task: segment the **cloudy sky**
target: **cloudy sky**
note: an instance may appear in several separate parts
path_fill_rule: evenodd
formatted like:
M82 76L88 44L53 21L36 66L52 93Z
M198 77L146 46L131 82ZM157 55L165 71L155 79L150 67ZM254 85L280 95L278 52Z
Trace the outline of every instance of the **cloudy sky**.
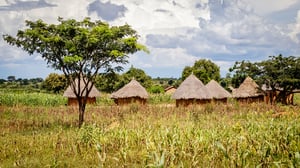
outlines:
M95 20L103 20L108 22L112 25L121 25L128 23L141 35L140 42L148 47L151 53L147 54L140 52L130 56L128 67L132 66L143 69L149 75L153 77L180 77L184 66L191 66L198 59L210 59L220 67L222 76L226 74L235 61L247 60L254 61L266 60L268 56L282 54L286 56L300 56L300 0L183 0L78 0L74 1L52 0L0 0L0 35L6 34L15 35L17 30L25 28L24 21L41 19L49 23L56 23L58 17L80 19L88 16ZM37 55L30 56L14 46L10 46L0 37L0 78L6 79L10 74L20 78L45 77L54 70L47 67L46 63Z

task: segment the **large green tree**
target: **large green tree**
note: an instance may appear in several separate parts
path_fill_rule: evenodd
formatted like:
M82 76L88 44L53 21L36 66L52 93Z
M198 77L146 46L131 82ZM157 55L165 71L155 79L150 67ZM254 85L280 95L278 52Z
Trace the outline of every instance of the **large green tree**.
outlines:
M293 103L288 101L288 96L296 89L300 89L300 58L292 56L286 57L280 55L277 56L270 56L269 59L264 61L251 63L252 62L246 61L236 62L234 66L230 70L233 74L232 82L235 87L238 87L245 77L249 76L255 80L260 86L265 85L271 90L272 95L275 96L275 101L280 102L283 104ZM270 103L274 103L272 98ZM279 92L279 95L276 94L276 91Z
M101 21L92 21L88 18L78 21L71 19L65 20L61 18L58 18L58 24L48 24L41 20L33 21L26 21L27 28L24 30L19 30L16 37L7 34L3 36L5 41L12 45L19 47L26 51L31 55L35 53L40 54L47 64L55 69L63 72L71 86L78 100L79 120L79 128L83 124L87 98L93 86L93 82L100 69L106 70L111 69L113 65L124 64L128 62L128 55L141 50L147 51L146 47L137 42L138 38L138 33L128 25L118 26L113 26ZM85 82L82 90L79 82L78 86L75 82L76 78ZM118 66L117 70L121 70L121 66Z
M281 55L277 55L279 56L270 56L270 59L263 61L257 64L259 65L261 70L261 74L259 76L261 81L269 87L273 92L274 93L279 90L280 91L278 96L276 96L276 101L278 101L282 103L283 104L287 104L291 103L287 97L288 96L293 93L294 89L300 89L300 59L299 57L291 56L285 57Z
M183 71L182 74L182 81L188 77L192 73L198 78L205 84L206 84L211 80L213 79L217 81L220 81L220 69L216 64L209 60L205 59L201 59L197 61L196 61L193 66L186 66Z
M231 79L231 85L235 88L239 87L239 86L244 80L247 76L251 77L252 79L256 80L257 77L261 74L261 70L258 64L256 63L251 63L253 62L242 60L244 61L238 61L232 66L234 67L229 68L229 70L233 75Z

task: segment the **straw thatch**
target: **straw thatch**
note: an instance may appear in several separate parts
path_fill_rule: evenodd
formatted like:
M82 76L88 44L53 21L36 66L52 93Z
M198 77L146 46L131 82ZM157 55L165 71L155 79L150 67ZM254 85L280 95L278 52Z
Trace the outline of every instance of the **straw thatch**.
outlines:
M239 87L233 91L233 97L234 97L241 101L248 102L257 102L264 101L264 94L260 91L259 87L253 79L249 77L247 77Z
M68 86L68 87L65 91L63 95L65 97L72 98L76 98L76 95L75 95L71 86ZM88 96L90 98L95 97L99 97L100 95L100 93L95 86L93 86ZM84 96L86 94L86 90L84 89L86 85L87 81L86 79L81 79L80 82L80 91L81 91L85 90L84 91L82 95ZM75 87L77 93L78 91L78 79L75 79ZM92 83L90 81L89 84L87 88L89 88L90 87Z
M78 101L76 95L75 95L71 86L68 86L68 87L65 91L63 95L64 97L68 97L68 105L77 105L78 103ZM100 93L95 86L93 86L89 94L87 99L87 103L91 104L96 102L96 97L99 97L100 95ZM83 94L81 95L85 96L86 92L85 88L87 80L86 79L82 79L81 78L80 83L78 81L78 79L75 79L75 88L77 93L78 91L78 85L79 83L80 85L80 91L83 91ZM89 83L88 88L90 87L92 83ZM83 100L83 97L82 98Z
M119 105L132 103L135 102L143 104L145 104L149 96L146 90L139 82L134 79L133 78L130 82L116 92L112 93L111 98L114 99L115 103Z
M138 97L146 99L148 98L148 94L146 90L139 82L134 79L133 78L130 82L123 87L117 91L113 93L112 92L111 98L123 98Z
M203 104L211 102L212 97L209 92L205 86L197 77L192 74L190 76L185 79L177 89L172 96L173 99L176 99L176 106L181 106L179 105L187 106L191 104Z
M231 94L221 86L220 87L219 83L214 80L211 80L206 86L211 95L214 99L226 99L232 96L231 95Z
M192 74L184 80L172 96L173 99L212 99L212 97L209 92L205 86L195 75Z
M252 97L256 97L264 94L260 93L262 92L259 92L259 87L256 83L251 77L247 77L239 87L240 88L238 88L233 92L233 96L236 97L241 98Z

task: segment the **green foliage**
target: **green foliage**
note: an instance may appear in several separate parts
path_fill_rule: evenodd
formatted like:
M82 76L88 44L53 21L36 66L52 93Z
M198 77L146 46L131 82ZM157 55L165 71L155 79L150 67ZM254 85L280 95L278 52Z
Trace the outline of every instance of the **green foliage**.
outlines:
M238 88L240 84L244 81L247 76L251 77L252 79L256 79L259 74L261 73L260 69L257 63L252 63L249 61L243 61L239 62L235 62L234 66L229 69L230 72L234 74L231 80L231 83L234 88Z
M148 87L148 92L150 93L154 93L157 94L164 93L164 88L162 86L158 85L152 85L149 89Z
M60 75L55 73L50 73L52 74L49 74L43 82L42 84L42 88L47 90L48 91L55 93L60 93L64 91L67 87L68 85L67 80L64 75Z
M0 106L16 106L20 105L33 106L44 106L51 107L65 105L67 102L66 98L62 97L62 95L58 95L43 93L39 93L35 92L29 93L23 91L18 93L14 92L0 91Z
M182 80L186 79L189 75L193 73L193 74L205 84L207 84L210 80L214 79L216 81L220 81L220 69L216 64L209 60L203 59L199 59L201 60L196 61L192 67L186 66L183 71L182 74Z
M120 81L118 88L118 89L122 87L128 83L133 79L137 80L142 86L146 88L146 89L151 87L152 83L151 77L146 74L142 69L134 68L132 65L131 68L121 76Z
M128 25L118 26L109 26L109 24L101 21L93 21L89 18L86 18L81 21L77 21L73 19L64 20L63 18L58 18L59 24L47 24L41 20L33 21L26 21L27 28L24 30L19 30L16 37L9 35L3 35L5 41L12 45L19 47L30 54L39 53L47 63L47 64L55 69L63 72L71 86L76 87L75 79L85 78L86 80L86 92L83 92L79 86L78 89L73 89L74 93L78 99L81 97L86 97L94 85L88 85L89 83L94 81L100 69L107 71L117 64L124 64L128 62L128 55L141 50L147 51L145 46L137 43L138 37L137 32ZM84 117L84 107L86 103L86 99L82 102L78 102L79 106L79 126L82 125Z
M287 96L295 90L300 88L300 58L295 57L293 56L285 57L281 55L276 56L270 56L270 59L264 61L252 63L248 61L236 62L234 66L229 70L234 73L232 80L233 87L238 87L243 80L248 76L249 76L258 82L259 85L265 84L274 91L280 89L280 94L276 99L284 104L287 104Z
M110 71L110 72L98 74L95 80L95 85L100 91L108 93L112 93L113 91L117 90L120 84L119 84L121 79L121 75L113 71Z

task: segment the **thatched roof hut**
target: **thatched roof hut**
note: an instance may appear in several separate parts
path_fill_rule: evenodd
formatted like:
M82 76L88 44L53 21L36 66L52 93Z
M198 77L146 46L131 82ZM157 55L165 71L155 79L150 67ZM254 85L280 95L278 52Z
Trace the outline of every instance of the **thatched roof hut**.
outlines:
M205 86L195 75L192 74L186 78L177 89L172 96L173 99L176 99L176 106L182 105L186 106L193 103L201 104L206 103L211 101L212 97L209 92Z
M232 97L230 93L221 86L220 87L219 83L214 80L211 80L207 85L206 83L206 87L215 101L220 102L227 102L227 99L231 97Z
M118 105L128 104L131 103L135 102L138 103L145 104L149 96L146 90L139 82L134 79L133 78L130 82L117 91L113 93L112 92L111 98L114 99L115 103Z
M74 93L72 88L70 84L67 89L65 91L63 95L64 97L68 97L68 105L76 105L78 104L76 96ZM95 103L96 101L96 97L100 97L100 93L95 86L93 86L88 96L87 103ZM81 95L85 95L86 93L86 89L85 91L84 89L86 85L87 80L83 78L79 81L81 82L79 84L78 79L75 79L75 85L76 93L78 90L78 83L80 86L80 90L82 91L84 90L83 94ZM92 83L89 83L88 88L90 87Z
M238 101L245 102L259 102L264 101L264 94L260 91L259 87L254 80L250 77L246 77L246 78L243 82L238 88L233 91L233 97L237 99Z
M164 89L165 93L165 94L169 94L169 95L173 94L176 90L177 89L173 86L170 86Z

